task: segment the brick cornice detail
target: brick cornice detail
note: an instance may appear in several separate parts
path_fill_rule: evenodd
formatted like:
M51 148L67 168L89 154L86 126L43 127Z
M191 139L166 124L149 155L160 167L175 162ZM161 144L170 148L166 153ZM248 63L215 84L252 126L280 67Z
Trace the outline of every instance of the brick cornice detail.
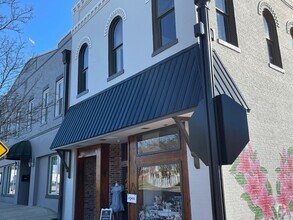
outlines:
M105 36L109 35L108 34L109 28L111 23L115 17L120 16L124 22L127 18L125 10L121 8L118 8L114 10L110 15L105 26L104 35Z
M293 28L293 21L288 21L286 24L286 30L289 35L290 33L291 28Z
M71 32L73 36L80 28L81 28L96 14L111 0L100 0L90 11L90 12L85 15L72 29Z
M268 2L264 1L260 1L258 5L258 14L261 15L262 15L262 14L265 8L266 9L272 14L272 15L275 21L276 26L279 27L280 27L278 19L276 14L272 7Z
M73 15L77 12L81 10L93 0L79 0L74 6L72 9L72 13Z
M79 45L75 52L75 59L77 59L79 54L79 52L83 44L85 43L89 46L87 47L90 48L92 47L92 43L90 37L86 36L84 37L83 37L79 44Z

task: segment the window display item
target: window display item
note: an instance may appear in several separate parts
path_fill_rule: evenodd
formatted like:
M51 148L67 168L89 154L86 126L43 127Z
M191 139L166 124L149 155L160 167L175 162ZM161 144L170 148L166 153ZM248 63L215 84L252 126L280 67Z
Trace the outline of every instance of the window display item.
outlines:
M120 185L117 183L116 182L115 186L113 186L111 190L112 196L112 202L110 207L113 211L114 213L124 211L124 207L122 201L122 196L121 194L123 190L124 190L122 185Z

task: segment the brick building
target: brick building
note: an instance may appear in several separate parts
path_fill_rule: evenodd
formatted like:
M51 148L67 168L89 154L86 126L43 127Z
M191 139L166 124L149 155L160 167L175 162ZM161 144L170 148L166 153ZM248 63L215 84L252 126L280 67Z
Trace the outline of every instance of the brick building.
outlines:
M148 1L86 0L77 2L72 10L74 23L72 28L71 71L67 86L69 107L65 118L50 148L64 153L67 174L64 176L63 203L62 215L64 219L89 219L98 218L101 208L111 207L112 199L111 191L117 182L126 189L121 193L125 210L120 213L120 219L174 218L179 219L212 219L209 183L209 169L200 161L200 169L195 168L193 158L180 129L173 119L181 119L188 132L188 118L195 112L202 97L200 59L198 41L194 36L194 26L197 22L197 13L193 1L182 1L176 0L160 1L156 0ZM250 143L232 166L222 166L226 219L263 219L283 217L289 219L292 211L292 145L293 117L291 113L293 89L292 67L292 38L293 4L291 0L273 1L245 1L217 0L210 3L210 26L212 30L212 43L216 94L225 94L250 111L247 115L250 134ZM136 195L136 203L125 203L125 193Z

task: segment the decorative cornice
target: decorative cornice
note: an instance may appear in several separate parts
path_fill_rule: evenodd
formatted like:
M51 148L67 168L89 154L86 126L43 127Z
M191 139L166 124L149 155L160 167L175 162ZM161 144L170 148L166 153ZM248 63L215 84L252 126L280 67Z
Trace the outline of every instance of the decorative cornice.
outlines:
M289 7L289 8L293 10L293 1L291 0L290 2L287 0L280 0L285 4Z
M264 10L265 9L269 10L273 17L275 21L276 26L279 27L280 27L279 24L279 22L276 14L269 3L265 1L260 1L258 5L258 14L261 15L262 15L262 14Z
M74 15L76 12L81 10L92 1L90 0L79 0L74 6L72 9L72 14Z
M104 36L107 36L109 29L111 23L115 17L120 16L123 20L124 22L127 18L126 13L124 9L120 8L118 8L114 10L110 15L107 21L104 32Z
M83 37L79 44L79 45L75 52L75 59L76 59L78 58L79 52L83 44L86 43L90 49L92 47L92 43L90 37L86 36L84 37Z
M291 34L291 31L290 33L291 29L292 27L293 29L293 21L288 21L286 24L286 30L288 34Z
M79 23L77 24L73 27L71 31L72 35L74 34L82 27L96 14L97 14L97 12L101 10L110 0L100 0L93 8L93 9L82 18L81 21L77 22Z

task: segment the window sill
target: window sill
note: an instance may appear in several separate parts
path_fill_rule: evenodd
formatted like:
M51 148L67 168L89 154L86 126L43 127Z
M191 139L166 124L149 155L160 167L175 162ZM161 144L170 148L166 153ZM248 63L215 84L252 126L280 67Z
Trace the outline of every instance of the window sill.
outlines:
M86 90L78 94L77 94L76 98L79 98L84 95L88 93L89 91L87 88Z
M56 120L60 118L62 118L63 115L61 114L57 115L54 117L54 120Z
M161 47L157 49L152 53L152 57L153 57L164 51L169 48L178 43L178 39L177 38L172 41Z
M4 194L0 196L11 198L15 197L15 194Z
M41 123L40 127L42 127L46 125L47 125L48 121L44 121L46 122Z
M107 82L108 82L123 74L124 73L124 69L119 72L112 75L107 78Z
M45 198L48 199L58 199L59 197L59 195L52 195L46 194Z
M271 63L269 63L268 66L273 69L284 74L285 72L286 71L282 68L275 65Z
M241 53L241 49L238 47L223 40L219 39L217 39L217 42L222 45L239 53Z

